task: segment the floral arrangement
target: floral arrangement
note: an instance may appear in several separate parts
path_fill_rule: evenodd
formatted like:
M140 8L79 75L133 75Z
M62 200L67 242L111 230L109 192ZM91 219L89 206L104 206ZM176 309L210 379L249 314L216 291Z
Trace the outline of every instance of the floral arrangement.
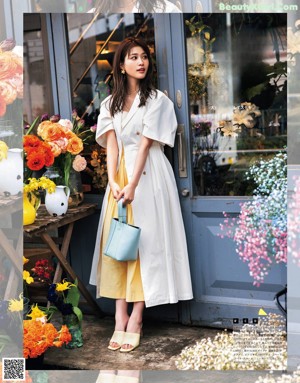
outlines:
M7 158L8 147L6 143L5 142L0 140L0 161L2 161L2 160Z
M87 164L85 158L78 154L83 151L84 145L94 134L90 129L86 129L84 120L79 118L76 111L74 109L72 116L72 121L65 119L61 119L59 115L54 115L49 118L49 115L44 115L40 118L36 119L26 132L26 136L35 141L39 140L45 145L50 148L51 153L53 157L53 161L48 160L48 165L45 160L44 166L49 166L53 164L62 170L64 179L64 184L68 186L71 168L78 172L83 171L86 167ZM43 163L43 159L40 159L40 167Z
M25 358L35 358L42 354L49 348L54 346L57 347L61 347L65 344L71 341L71 336L69 331L66 325L62 325L61 329L58 332L52 323L44 323L40 320L34 319L36 320L24 320L23 323L24 334L23 337L23 353Z
M213 339L209 338L205 338L198 342L193 346L185 348L175 361L177 369L184 370L285 370L287 365L287 344L285 326L285 320L279 315L270 313L267 317L260 318L257 325L248 324L244 325L240 331L227 332L226 330L216 335Z
M75 314L77 317L80 324L82 323L82 313L78 306L80 297L80 294L78 290L78 283L76 279L74 284L65 280L64 279L61 283L51 284L50 288L49 288L47 297L50 302L54 304L59 311L64 315Z
M274 156L274 158L267 160L262 160L257 164L252 165L246 174L248 180L251 179L258 185L254 191L253 200L241 204L241 212L237 218L231 218L224 213L225 219L224 224L221 225L221 229L226 233L225 235L233 239L237 246L236 251L241 259L248 264L250 275L254 280L253 284L259 286L268 274L273 263L286 263L287 258L287 155L284 151Z
M23 59L22 48L15 45L15 41L11 39L7 39L0 43L0 117L4 116L6 112L7 105L11 104L18 98L23 98Z

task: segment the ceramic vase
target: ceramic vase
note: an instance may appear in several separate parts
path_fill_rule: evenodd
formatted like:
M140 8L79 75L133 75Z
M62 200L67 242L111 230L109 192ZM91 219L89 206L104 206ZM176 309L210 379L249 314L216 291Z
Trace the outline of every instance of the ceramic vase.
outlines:
M27 193L24 193L23 196L23 226L28 225L33 224L36 218L36 211L34 207L29 200L28 197Z
M53 217L59 216L63 216L67 212L68 206L68 199L70 194L70 190L69 187L62 185L57 185L54 193L50 193L46 190L45 205L46 209L50 215L55 216Z
M4 194L5 196L16 195L22 192L23 184L23 170L22 149L14 148L8 150L7 158L0 161L0 175L1 173L0 182L0 194Z

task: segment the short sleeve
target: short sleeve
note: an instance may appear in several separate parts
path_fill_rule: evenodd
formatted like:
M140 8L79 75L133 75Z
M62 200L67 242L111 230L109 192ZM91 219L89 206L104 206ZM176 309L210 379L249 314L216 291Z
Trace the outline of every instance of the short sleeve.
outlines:
M107 143L106 134L109 130L114 130L113 121L109 109L109 102L110 96L104 100L101 104L100 111L98 118L97 125L96 136L95 138L97 143L101 146L105 148L107 147Z
M177 122L173 102L162 92L158 91L157 96L153 95L149 102L146 112L143 119L143 134L144 136L159 142L164 145L172 147L174 146L175 136L177 128Z

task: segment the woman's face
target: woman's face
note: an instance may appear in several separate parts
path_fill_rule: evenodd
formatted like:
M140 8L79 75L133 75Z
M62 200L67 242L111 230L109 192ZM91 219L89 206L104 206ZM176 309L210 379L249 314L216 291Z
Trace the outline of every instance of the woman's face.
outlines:
M121 64L121 69L124 69L126 73L127 77L132 78L137 80L141 80L145 78L149 67L149 60L147 55L143 48L139 46L134 46L127 54L126 56L123 64Z

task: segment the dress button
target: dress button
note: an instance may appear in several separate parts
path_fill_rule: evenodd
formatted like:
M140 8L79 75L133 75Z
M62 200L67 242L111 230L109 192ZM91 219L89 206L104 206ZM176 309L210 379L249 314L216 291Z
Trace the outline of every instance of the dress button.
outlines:
M137 135L140 135L140 132L136 132Z
M146 175L146 171L143 171L143 174Z

